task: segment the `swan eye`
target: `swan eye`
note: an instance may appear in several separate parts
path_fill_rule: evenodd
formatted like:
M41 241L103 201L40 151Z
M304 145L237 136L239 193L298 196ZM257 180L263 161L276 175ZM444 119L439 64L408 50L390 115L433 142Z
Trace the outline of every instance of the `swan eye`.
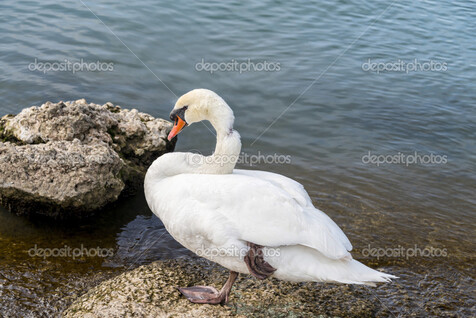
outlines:
M182 119L186 124L185 116L185 112L188 108L188 106L184 106L184 107L178 109L174 109L171 113L170 115L170 119L174 122L176 122L178 118Z

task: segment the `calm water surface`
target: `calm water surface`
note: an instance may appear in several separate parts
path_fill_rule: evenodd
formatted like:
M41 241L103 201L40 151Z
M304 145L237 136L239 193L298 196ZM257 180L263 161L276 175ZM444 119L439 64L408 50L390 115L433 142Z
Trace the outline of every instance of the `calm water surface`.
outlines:
M251 167L243 162L240 167L273 171L290 176L305 185L316 205L328 213L345 231L353 243L356 257L373 266L381 267L402 277L396 284L376 289L376 295L396 314L423 316L436 307L461 315L474 314L474 255L476 168L476 41L476 1L340 1L329 3L306 1L165 2L148 0L137 3L126 1L5 1L0 2L0 115L19 112L22 108L50 101L85 99L97 103L112 102L128 108L135 108L159 117L167 117L177 97L193 88L204 87L218 92L234 108L236 119L235 127L241 133L244 153L261 157L261 162ZM149 211L141 194L111 208L96 218L78 226L19 218L0 209L0 306L4 315L58 314L71 299L99 281L120 271L159 259L188 256L187 252L170 238L159 221ZM114 256L106 259L95 257L76 259L56 257L30 257L28 251L35 246L44 248L97 247L114 249ZM210 153L214 145L214 135L201 124L195 124L180 135L177 150ZM37 63L81 62L88 63L112 63L114 71L41 71ZM446 252L446 256L371 257L369 249L401 248L415 250L429 248ZM217 71L212 73L203 69L202 61L206 63L247 63L259 67L265 63L275 67L262 71ZM414 163L371 164L368 157L380 155L409 160L435 155L439 160L428 164ZM286 164L265 163L262 156L286 156L291 162ZM388 68L393 70L378 72L368 70L372 63Z

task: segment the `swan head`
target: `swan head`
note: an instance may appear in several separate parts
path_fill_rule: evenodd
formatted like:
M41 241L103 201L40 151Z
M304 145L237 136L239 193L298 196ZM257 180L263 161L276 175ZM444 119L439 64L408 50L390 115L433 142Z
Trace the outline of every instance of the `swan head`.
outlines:
M211 122L218 134L232 130L233 126L234 118L233 112L226 102L216 93L207 89L195 89L180 97L177 101L170 115L170 119L174 122L174 126L168 137L169 142L173 138L185 127L199 121L207 120Z

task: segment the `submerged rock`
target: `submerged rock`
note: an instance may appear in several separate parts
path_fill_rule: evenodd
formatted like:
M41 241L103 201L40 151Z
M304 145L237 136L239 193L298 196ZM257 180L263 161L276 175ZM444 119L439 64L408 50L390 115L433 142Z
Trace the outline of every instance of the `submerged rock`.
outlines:
M171 123L162 119L156 119L147 114L132 110L123 109L110 103L103 105L88 103L83 99L77 101L53 103L48 102L39 107L35 106L25 109L17 115L6 115L0 121L0 203L16 214L29 214L36 213L61 218L69 216L82 216L97 210L114 201L122 194L131 194L140 189L145 172L154 159L166 152L173 151L176 140L167 141L166 136L172 127Z
M95 287L79 298L64 312L64 316L69 318L82 317L92 318L97 317L262 317L365 317L386 316L391 313L385 311L379 304L372 300L364 289L346 285L307 283L296 284L270 279L260 281L242 274L234 285L229 302L226 306L220 306L192 304L178 292L177 287L200 285L214 285L218 290L227 279L228 271L205 260L193 258L161 261L142 266L132 271L124 273Z

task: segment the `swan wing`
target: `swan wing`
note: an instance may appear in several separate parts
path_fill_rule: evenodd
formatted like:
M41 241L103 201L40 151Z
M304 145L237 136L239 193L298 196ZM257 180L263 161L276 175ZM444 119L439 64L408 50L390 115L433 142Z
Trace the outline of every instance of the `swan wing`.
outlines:
M237 170L233 174L221 175L182 174L167 178L160 182L160 197L164 199L150 207L162 220L162 214L167 220L162 221L173 231L175 226L188 226L176 232L189 232L188 236L201 235L212 241L223 241L236 239L270 247L293 245L304 245L317 250L327 257L334 259L350 258L350 242L340 228L325 214L313 206L309 197L300 184L288 178L279 175L262 172L251 173L243 170Z
M310 214L309 218L314 220L315 229L322 228L322 239L331 236L343 246L347 252L352 250L352 246L348 238L335 222L331 219L323 212L313 206L312 200L302 184L288 177L279 174L266 171L254 170L249 170L235 169L234 173L257 178L268 181L286 192L302 207ZM341 253L350 256L350 254L344 252L344 249L340 248ZM315 224L316 221L319 224Z
M282 175L270 172L257 170L250 170L234 169L233 173L235 174L244 175L260 179L265 180L282 189L286 191L293 199L297 201L299 205L303 206L312 206L312 201L308 194L305 190L303 186L299 183L292 179Z

